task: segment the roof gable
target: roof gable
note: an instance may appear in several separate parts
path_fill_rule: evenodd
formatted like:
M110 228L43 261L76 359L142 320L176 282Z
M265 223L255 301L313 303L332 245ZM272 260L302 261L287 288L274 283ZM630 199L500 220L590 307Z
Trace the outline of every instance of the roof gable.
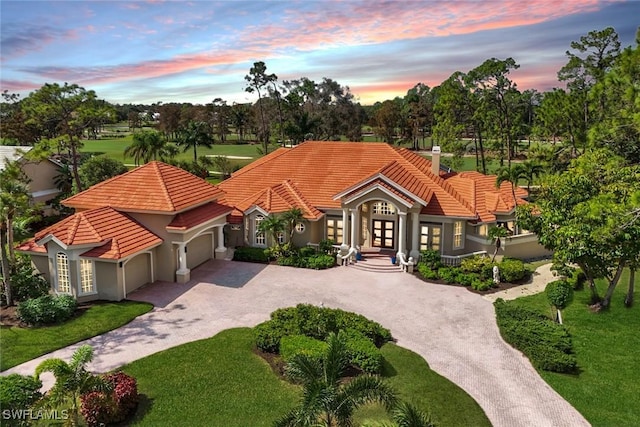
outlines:
M132 218L109 207L104 207L74 214L37 233L33 239L18 247L19 250L42 252L41 248L49 241L55 241L67 247L81 247L86 246L91 248L80 256L110 259L121 259L161 243L162 239L144 227Z
M78 209L91 209L106 206L110 206L121 211L167 213L178 213L214 200L222 196L223 192L219 188L196 176L177 167L157 161L153 161L128 172L95 185L90 188L63 201L66 206Z

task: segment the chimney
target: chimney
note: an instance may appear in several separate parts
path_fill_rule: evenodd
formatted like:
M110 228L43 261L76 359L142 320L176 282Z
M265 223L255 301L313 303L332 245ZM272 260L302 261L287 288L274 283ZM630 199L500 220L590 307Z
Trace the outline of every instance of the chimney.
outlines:
M440 168L440 159L441 151L440 146L433 146L432 149L432 156L431 160L432 164L432 173L437 176L439 176Z

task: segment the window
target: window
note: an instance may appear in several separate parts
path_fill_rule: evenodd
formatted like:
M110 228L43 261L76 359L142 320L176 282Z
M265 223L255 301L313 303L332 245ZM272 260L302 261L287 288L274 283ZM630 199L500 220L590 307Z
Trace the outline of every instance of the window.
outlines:
M374 203L373 208L373 212L374 214L383 215L393 215L396 213L395 209L393 205L387 202L381 201L382 202L378 202Z
M57 291L61 293L70 293L71 289L70 287L69 272L69 264L67 255L63 253L59 252L56 256L56 262L57 284Z
M283 232L278 232L277 237L278 244L282 244L285 243L285 233Z
M93 263L91 260L81 259L80 262L80 294L95 293L95 288L93 278Z
M343 243L343 222L341 219L333 218L327 218L327 239L332 240L336 243Z
M487 237L488 235L488 225L486 224L482 224L477 227L477 234L480 236Z
M463 247L463 229L464 225L463 221L456 221L453 225L453 249L459 249Z
M440 251L441 235L441 226L437 225L421 224L420 229L420 250L433 250Z
M295 227L295 229L298 234L302 234L305 231L306 227L304 223L297 223Z
M264 216L262 215L257 215L255 218L255 228L256 232L255 243L257 245L266 245L266 238L265 234L259 231L259 227L260 223L264 220Z

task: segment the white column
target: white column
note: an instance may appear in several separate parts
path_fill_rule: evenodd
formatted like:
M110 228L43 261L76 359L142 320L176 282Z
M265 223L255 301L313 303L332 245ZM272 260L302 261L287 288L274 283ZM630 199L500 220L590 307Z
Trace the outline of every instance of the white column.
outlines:
M419 222L419 212L412 212L411 216L412 224L412 247L409 255L417 261L420 255L419 242L420 233Z
M358 209L351 209L351 247L355 247L359 242L357 235L359 217L358 213Z
M407 214L404 212L399 212L399 221L398 244L398 252L405 254L406 250L405 246L406 238L406 224Z
M349 217L348 215L349 213L347 208L343 208L343 221L342 219L343 225L342 233L343 239L342 244L346 244L347 245L349 244L348 237L348 232L349 228L348 227Z
M187 262L186 243L180 242L182 243L178 243L178 255L179 267L176 273L176 281L179 283L187 283L190 279L190 271L187 267Z
M215 258L218 259L222 259L226 257L227 248L224 245L224 223L223 225L217 226L217 235L218 245L215 250Z

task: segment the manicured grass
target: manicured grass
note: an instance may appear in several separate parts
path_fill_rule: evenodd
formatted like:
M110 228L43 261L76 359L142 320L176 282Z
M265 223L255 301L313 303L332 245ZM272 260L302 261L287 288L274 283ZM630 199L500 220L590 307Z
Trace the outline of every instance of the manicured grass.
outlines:
M564 322L573 338L573 345L580 371L578 375L569 375L540 371L541 376L595 426L612 427L637 426L640 419L640 371L638 367L638 356L640 352L640 339L638 335L640 328L640 278L636 274L635 295L636 306L629 308L624 307L623 300L628 287L629 273L627 269L622 276L615 293L609 310L598 313L591 312L587 305L590 293L587 289L576 292L573 303L563 311ZM532 296L521 298L509 303L530 307L550 316L550 309L544 293ZM605 289L605 282L599 282L599 290L602 295Z
M278 378L267 363L252 351L254 341L251 329L239 328L224 331L211 338L179 346L145 358L124 366L122 370L138 379L139 392L144 395L132 426L176 425L257 426L270 426L274 421L295 407L300 397L300 388ZM474 400L454 384L430 370L426 362L417 354L388 343L382 350L386 359L385 374L403 398L410 400L424 410L430 410L440 426L489 426L490 422ZM357 422L366 419L386 419L383 409L374 406L361 410L356 418Z
M432 419L439 427L450 426L457 426L464 427L471 426L478 427L491 425L483 410L466 392L450 381L430 369L427 362L419 355L407 349L388 343L382 347L382 352L385 359L383 374L398 392L400 398L411 403L423 411L431 414ZM371 405L360 410L356 415L356 426L367 420L388 419L383 408L378 405Z
M0 370L5 370L50 352L89 338L96 336L125 325L138 316L147 312L154 308L151 304L133 301L125 301L121 302L105 302L94 305L80 316L59 325L28 328L9 327L1 326L0 345L1 353Z

